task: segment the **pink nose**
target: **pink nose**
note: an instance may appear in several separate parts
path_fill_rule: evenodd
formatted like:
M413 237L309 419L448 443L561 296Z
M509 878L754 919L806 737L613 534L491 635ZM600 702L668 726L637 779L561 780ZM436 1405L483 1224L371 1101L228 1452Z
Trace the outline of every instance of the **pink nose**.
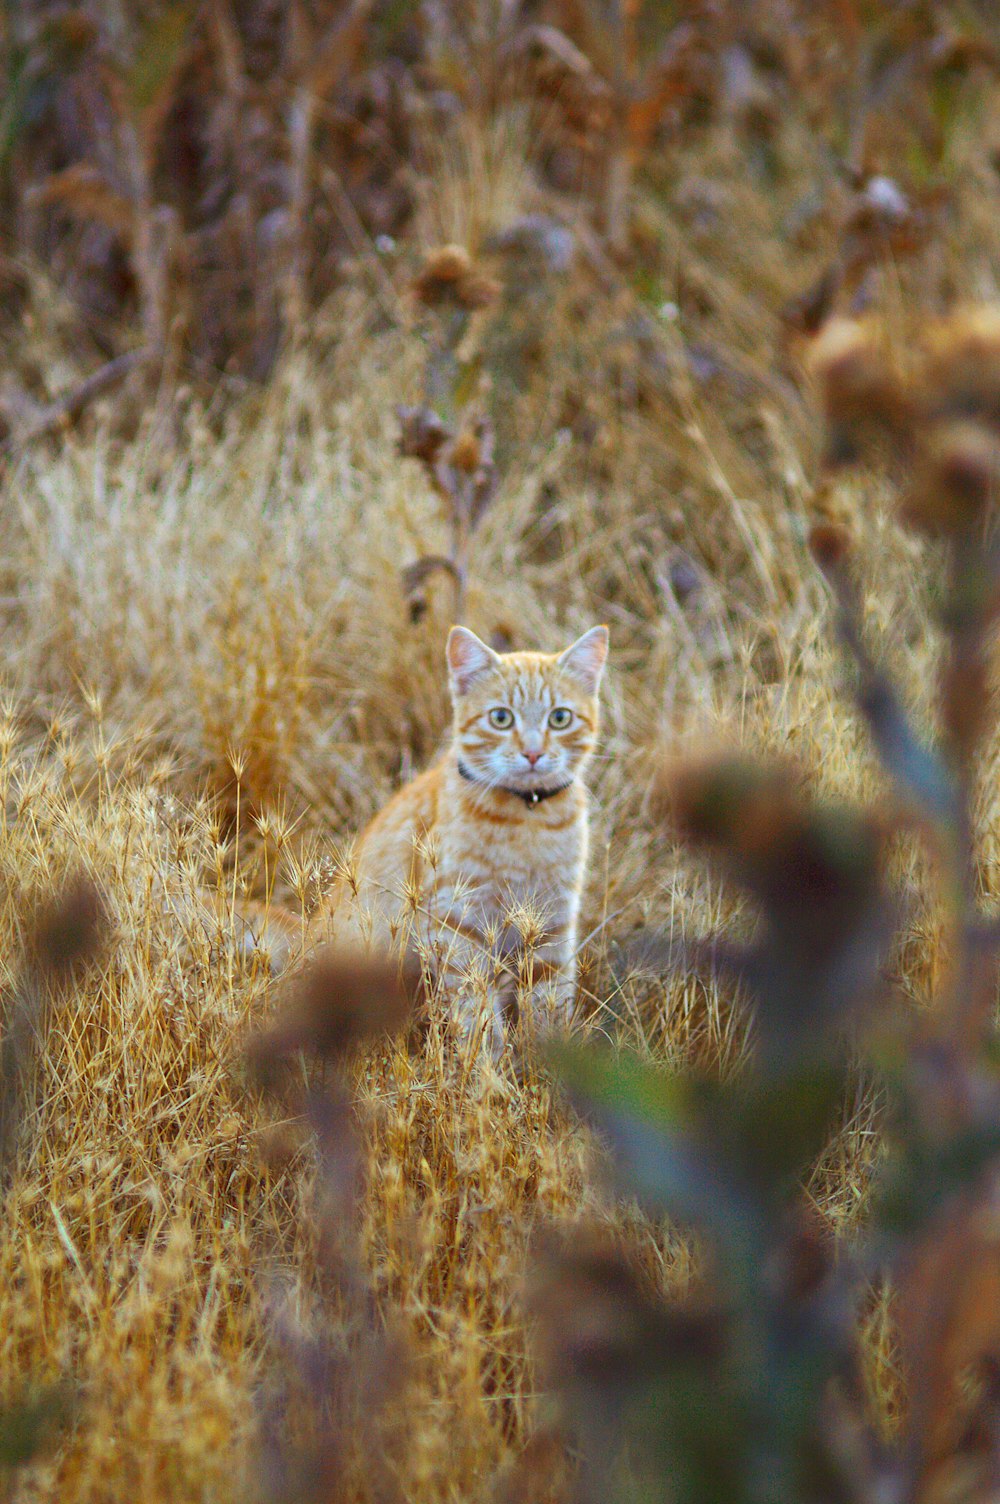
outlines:
M523 755L528 761L531 767L534 767L542 755L542 751L524 751Z

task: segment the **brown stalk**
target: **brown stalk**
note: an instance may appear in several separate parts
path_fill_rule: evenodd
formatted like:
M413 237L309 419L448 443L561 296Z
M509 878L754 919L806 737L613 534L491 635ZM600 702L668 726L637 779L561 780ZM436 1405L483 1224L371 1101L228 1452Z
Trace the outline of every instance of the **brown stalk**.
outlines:
M44 438L68 427L76 421L93 401L122 382L135 371L142 369L151 360L148 349L127 352L110 360L61 397L56 399L33 414L23 429L4 445L22 450Z
M320 171L320 181L332 204L338 219L356 254L361 257L370 275L382 310L393 323L408 328L408 320L400 298L376 251L343 184L341 176L331 165L324 164Z
M448 555L425 555L402 571L403 583L415 620L425 606L421 588L437 570L450 574L455 586L453 621L463 621L472 538L497 493L498 477L494 460L494 433L491 421L482 415L457 434L430 408L397 408L401 429L398 447L401 455L420 460L434 488L447 507L451 533L451 545Z
M634 98L635 64L635 5L628 0L615 0L612 15L612 46L613 72L611 80L614 98L613 133L608 163L605 203L605 225L610 251L617 256L624 255L628 241L628 203L632 179L633 159L629 137L629 112Z
M364 37L365 25L374 0L353 0L348 12L335 23L322 38L307 46L312 59L290 101L287 124L291 170L291 188L289 196L290 241L286 298L287 326L294 331L302 326L308 304L308 212L313 172L313 144L317 113L321 99L337 87L356 62ZM300 7L295 7L292 17L302 24Z

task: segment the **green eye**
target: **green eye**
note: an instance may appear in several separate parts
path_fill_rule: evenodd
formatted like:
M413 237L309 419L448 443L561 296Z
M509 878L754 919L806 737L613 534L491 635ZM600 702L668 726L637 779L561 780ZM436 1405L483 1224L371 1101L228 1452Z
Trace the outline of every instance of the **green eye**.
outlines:
M514 717L510 709L505 707L495 707L489 711L489 721L492 726L498 729L508 729L513 725Z
M566 729L570 724L573 718L573 711L567 707L556 707L550 714L548 720L549 725L552 729L557 730Z

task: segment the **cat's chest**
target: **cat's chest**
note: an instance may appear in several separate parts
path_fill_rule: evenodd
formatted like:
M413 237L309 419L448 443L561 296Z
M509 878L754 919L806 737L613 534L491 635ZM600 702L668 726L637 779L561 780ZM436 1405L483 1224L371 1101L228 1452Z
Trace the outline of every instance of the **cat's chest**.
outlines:
M536 896L550 901L557 895L574 891L581 881L586 852L587 833L585 815L581 813L568 820L525 819L509 825L496 825L482 821L473 826L458 826L442 833L438 874L440 886L452 892L462 887L475 896L477 909L502 910Z

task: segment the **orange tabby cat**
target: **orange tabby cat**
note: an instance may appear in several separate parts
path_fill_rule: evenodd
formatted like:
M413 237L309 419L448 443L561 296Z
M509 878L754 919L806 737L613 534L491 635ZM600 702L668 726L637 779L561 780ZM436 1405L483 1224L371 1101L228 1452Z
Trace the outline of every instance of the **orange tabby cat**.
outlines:
M505 1016L518 1004L535 1020L569 1017L575 989L578 910L588 851L588 798L583 778L598 732L598 688L608 649L607 628L594 627L558 656L526 651L498 655L469 630L453 626L446 646L454 721L451 746L437 763L400 790L357 840L350 880L341 878L310 921L308 942L398 944L402 935L429 957L467 1032L482 1028L494 1051L502 1040Z

